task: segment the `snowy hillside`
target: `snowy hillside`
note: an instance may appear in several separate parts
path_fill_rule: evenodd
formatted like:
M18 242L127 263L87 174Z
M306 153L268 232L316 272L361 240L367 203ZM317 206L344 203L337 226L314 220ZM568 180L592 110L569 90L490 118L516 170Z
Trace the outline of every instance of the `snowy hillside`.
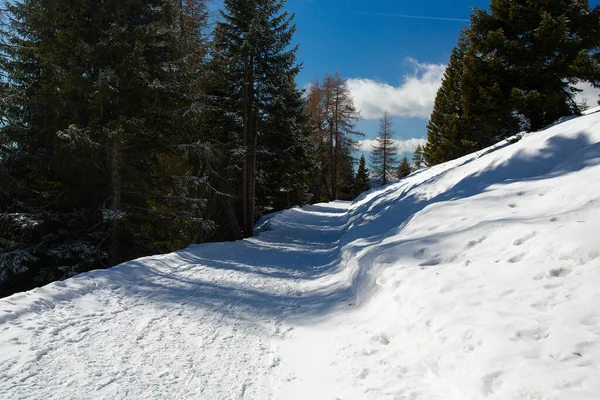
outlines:
M337 202L284 211L259 222L257 238L238 242L193 246L179 252L136 260L105 271L96 271L0 300L0 399L445 399L537 399L592 400L600 397L600 112L596 111L526 136L516 144L502 143L486 151L416 173L395 184L366 193L354 203Z

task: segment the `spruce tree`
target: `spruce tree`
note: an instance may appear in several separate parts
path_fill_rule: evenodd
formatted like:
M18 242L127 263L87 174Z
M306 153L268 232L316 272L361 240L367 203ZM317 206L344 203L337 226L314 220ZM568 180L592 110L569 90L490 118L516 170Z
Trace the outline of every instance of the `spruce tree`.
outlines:
M386 110L380 120L379 133L375 140L371 156L371 163L374 180L380 185L385 185L393 178L396 165L397 146L393 140L393 123L389 114Z
M600 44L600 34L597 28L600 24L600 5L592 11L586 0L563 0L541 1L491 0L490 11L475 10L469 36L474 50L498 79L498 86L506 101L514 105L514 112L523 116L529 130L536 131L564 116L580 113L573 97L577 90L572 85L579 79L599 85L600 65L594 58L594 52Z
M256 209L257 203L264 212L298 202L306 188L307 177L301 173L303 163L307 157L308 143L307 138L308 130L304 128L306 118L300 93L294 81L299 69L295 56L297 48L291 44L295 28L292 22L294 16L283 10L284 0L225 0L222 21L216 24L212 68L216 103L214 109L225 116L212 115L212 121L220 124L213 131L225 154L225 163L234 164L241 171L236 175L231 168L222 185L229 188L226 210L232 231L238 231L234 226L239 221L241 234L246 237L254 236L254 223L260 211ZM276 198L283 192L284 198Z
M359 165L356 174L354 182L354 198L370 188L370 183L369 185L370 178L369 176L370 172L366 166L366 162L364 154L362 154L359 160Z
M396 171L396 175L398 179L401 179L411 174L412 172L412 168L408 159L406 155L405 155L401 161Z
M3 244L0 254L0 270L10 290L19 290L94 268L105 267L144 255L172 250L188 243L186 235L204 222L201 218L202 199L197 197L195 179L175 152L184 140L198 142L196 122L198 65L190 61L188 36L183 31L184 12L175 2L164 0L142 3L133 1L84 3L72 0L59 2L30 0L9 7L12 27L3 37L1 69L7 74L11 103L2 110L3 122L0 128L0 143L8 143L9 153L6 159L12 180L7 190L0 193L0 234Z
M434 107L427 126L428 141L424 149L424 158L428 165L435 165L452 159L464 154L462 143L465 127L463 123L463 100L461 91L463 71L463 59L469 43L464 28L457 44L453 49L440 86L435 98Z

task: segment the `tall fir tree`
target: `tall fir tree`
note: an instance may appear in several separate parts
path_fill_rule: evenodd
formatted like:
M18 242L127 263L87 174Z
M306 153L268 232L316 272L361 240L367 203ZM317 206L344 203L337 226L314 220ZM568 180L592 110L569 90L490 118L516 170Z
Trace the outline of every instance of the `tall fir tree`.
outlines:
M354 197L355 197L366 191L370 189L370 172L366 166L366 160L364 154L362 154L359 160L359 165L356 174L354 182Z
M463 121L463 100L462 95L463 59L469 45L466 30L463 29L457 44L453 49L440 86L435 98L434 107L427 126L428 141L424 149L424 158L428 165L435 165L452 159L464 154L462 141L465 129Z
M401 179L411 174L412 172L412 168L409 161L407 156L405 155L398 166L397 170L396 171L396 175L398 179Z
M554 0L540 1L492 0L489 11L477 9L471 19L470 40L474 50L499 79L499 85L503 90L504 100L514 105L515 113L522 115L529 130L536 131L564 116L578 114L579 110L574 100L576 90L573 85L580 79L596 85L600 84L600 65L593 55L600 45L600 5L592 10L586 0Z
M283 10L284 0L225 0L222 21L216 24L212 68L216 86L214 90L218 104L215 109L226 116L211 117L220 126L212 130L216 133L215 140L219 142L227 155L226 163L235 163L240 173L236 175L232 169L227 178L229 193L227 210L229 225L236 236L235 230L247 238L254 235L254 223L260 211L256 209L257 204L265 211L300 202L308 180L306 175L301 172L308 155L308 129L304 129L307 120L301 95L294 82L299 69L295 55L298 48L291 45L295 27L292 22L294 16ZM239 220L240 230L233 227ZM283 193L285 198L276 198Z
M380 120L379 131L374 143L371 155L371 162L373 178L379 185L386 185L390 180L394 178L394 173L397 167L396 165L397 147L393 139L393 124L390 114L385 110Z
M174 150L182 139L197 140L190 111L198 108L195 81L199 65L190 65L188 37L182 33L182 11L174 1L164 0L148 2L122 1L93 2L28 0L9 6L11 27L3 36L1 70L7 73L11 102L2 112L3 123L0 127L0 143L7 143L10 151L6 159L12 180L11 186L0 194L0 242L0 279L8 291L20 290L90 269L111 266L119 262L148 254L173 250L187 241L185 236L196 222L201 225L200 210L204 200L194 196L191 177L182 176Z

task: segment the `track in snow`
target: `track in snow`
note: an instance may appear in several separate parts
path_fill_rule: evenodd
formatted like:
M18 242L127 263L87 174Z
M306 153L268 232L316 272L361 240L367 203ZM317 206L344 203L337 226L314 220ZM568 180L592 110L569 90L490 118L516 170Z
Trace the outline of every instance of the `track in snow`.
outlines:
M334 287L309 293L303 291L302 282L330 273L339 266L338 242L347 222L346 209L349 203L340 203L284 211L265 224L279 224L276 234L264 230L258 238L232 243L220 243L196 246L171 254L146 258L130 262L107 271L96 271L70 279L68 287L60 282L3 300L0 318L0 337L9 343L2 343L0 358L0 399L99 398L126 398L155 399L178 398L217 399L242 398L265 399L272 397L280 379L279 342L291 334L293 327L283 323L290 314L320 315L348 296L347 288ZM14 304L27 302L28 296L34 300L26 311ZM47 300L37 299L43 294Z
M418 172L398 182L367 192L353 203L336 202L278 212L257 224L258 237L238 242L200 245L170 254L139 259L104 271L95 271L0 300L0 399L219 399L518 400L588 400L600 398L600 242L600 112L593 110L588 115L557 124L511 145L505 141L482 152Z

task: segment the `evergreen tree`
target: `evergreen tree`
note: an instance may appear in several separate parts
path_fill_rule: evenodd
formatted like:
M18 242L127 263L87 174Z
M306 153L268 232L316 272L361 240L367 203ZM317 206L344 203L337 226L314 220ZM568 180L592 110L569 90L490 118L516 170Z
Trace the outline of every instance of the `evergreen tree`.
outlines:
M296 28L292 24L293 16L283 10L284 0L225 0L222 21L216 24L212 70L217 103L214 108L224 116L211 116L213 122L220 123L213 131L225 154L225 163L234 164L242 172L237 174L230 168L224 179L229 190L226 211L233 235L237 237L235 225L239 220L241 234L246 237L253 236L255 221L258 215L257 204L265 211L299 202L306 185L307 177L301 171L307 157L308 143L307 136L308 130L304 128L306 118L300 93L293 82L299 70L295 56L297 48L290 45ZM275 199L283 193L285 198Z
M418 145L414 152L412 160L414 169L416 171L420 169L425 166L425 162L423 156L423 149L421 145Z
M475 53L470 43L469 30L463 29L457 44L453 50L440 87L437 93L432 113L427 127L428 141L423 151L425 160L428 165L434 165L454 159L491 145L519 131L518 121L513 112L512 103L505 100L510 90L480 57Z
M386 110L380 120L379 133L375 140L375 142L371 156L371 161L373 177L380 185L386 185L393 177L396 165L397 146L393 140L393 126L391 118L388 112Z
M514 0L491 0L490 11L475 10L469 36L474 50L497 78L505 101L513 104L515 113L523 116L529 130L538 130L564 116L580 113L573 98L577 90L572 86L578 79L600 85L600 64L594 57L594 52L600 44L600 5L591 11L587 1L577 0L518 1Z
M427 126L428 141L424 149L424 158L428 165L435 165L463 155L462 143L465 127L463 123L463 100L461 91L463 70L463 59L469 43L464 28L457 44L453 49L440 86L435 98L434 107Z
M354 182L355 187L354 188L354 197L355 197L366 191L370 189L370 185L369 183L370 179L369 175L370 171L366 168L366 162L364 154L362 154L359 161L359 165L356 174Z
M205 223L200 217L203 199L196 197L194 180L174 152L183 140L198 141L193 110L198 108L196 77L199 69L187 56L190 37L182 32L185 13L175 2L164 0L142 3L134 1L93 2L28 0L9 7L11 26L2 37L0 69L6 73L10 102L2 111L3 122L0 128L0 143L6 144L7 153L1 156L13 180L0 194L0 279L8 291L21 290L90 269L104 267L147 254L169 251L188 243L186 235Z
M412 168L408 159L405 155L399 165L397 169L396 174L398 179L401 179L411 174L412 172Z

